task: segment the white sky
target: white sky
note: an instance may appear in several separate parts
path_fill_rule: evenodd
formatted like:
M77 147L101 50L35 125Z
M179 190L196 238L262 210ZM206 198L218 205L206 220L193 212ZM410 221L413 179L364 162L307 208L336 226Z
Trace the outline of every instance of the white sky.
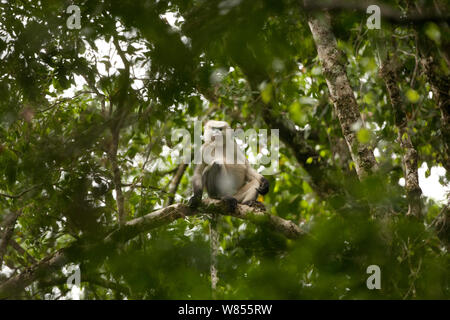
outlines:
M434 200L443 204L447 198L447 193L450 193L450 185L445 186L441 185L439 181L439 177L445 175L446 171L443 167L432 167L430 176L427 179L425 176L425 172L429 166L425 163L418 169L419 179L419 184L421 188L424 195Z

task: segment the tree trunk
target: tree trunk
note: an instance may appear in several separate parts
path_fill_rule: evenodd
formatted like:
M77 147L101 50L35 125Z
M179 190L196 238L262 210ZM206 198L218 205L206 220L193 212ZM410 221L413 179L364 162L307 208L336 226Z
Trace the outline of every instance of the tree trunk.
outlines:
M408 120L404 108L404 106L398 84L397 67L394 61L387 57L380 68L380 73L385 83L394 112L395 116L395 124L398 129L398 139L404 151L402 162L403 162L405 179L405 185L409 206L407 215L414 216L419 218L422 217L422 206L421 199L422 191L419 185L418 168L418 154L412 143L409 130L408 129Z
M308 22L315 42L317 47L319 59L322 65L324 75L330 92L330 96L333 103L340 122L343 134L346 141L356 168L357 175L361 179L370 174L373 170L377 168L377 164L371 148L367 145L359 143L353 126L363 123L361 117L356 100L345 70L344 58L337 47L337 43L331 28L329 15L326 13L323 15L310 17Z

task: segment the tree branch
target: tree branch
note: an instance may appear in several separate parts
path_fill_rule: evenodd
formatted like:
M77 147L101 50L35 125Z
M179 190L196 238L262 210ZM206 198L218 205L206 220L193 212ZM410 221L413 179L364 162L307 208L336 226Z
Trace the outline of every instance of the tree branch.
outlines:
M125 66L124 81L121 81L117 92L118 98L116 99L111 98L111 102L115 101L117 104L117 114L110 129L112 134L112 139L108 154L109 160L110 160L113 172L113 179L116 195L116 200L118 211L119 224L122 225L126 222L125 201L122 190L121 173L120 168L119 168L117 156L120 138L120 131L125 120L127 109L125 105L129 83L130 68L130 64L121 48L117 37L115 35L112 39L115 46Z
M422 217L422 208L421 199L422 191L419 185L418 168L418 154L412 143L409 130L408 129L408 120L405 112L400 90L398 85L397 68L398 68L388 55L384 61L383 61L380 69L380 73L384 80L395 115L395 124L398 129L398 137L400 144L404 151L403 160L405 180L405 185L409 206L407 215L414 216L419 218Z
M36 185L19 193L20 194L15 195L0 193L0 196L13 199L17 199L21 197L25 194L35 189L41 185L39 184L37 185Z
M22 293L25 288L41 277L45 276L52 273L54 271L59 271L60 268L69 262L68 256L63 249L45 258L36 264L26 269L21 273L10 278L6 281L0 284L0 299L12 298Z
M126 57L125 53L123 51L120 46L117 36L114 36L113 38L112 36L113 42L120 57L122 61L127 72L129 73L130 67L130 63Z
M26 256L28 261L34 264L35 263L37 263L37 260L18 243L13 239L11 239L10 242L11 247L15 249L20 255L25 256Z
M118 214L119 224L122 225L125 223L126 217L124 202L124 198L122 190L121 173L118 163L117 155L118 149L119 139L119 135L120 127L116 127L112 132L112 139L108 154L108 157L111 163L113 174L113 178L114 186L116 194L116 201L118 209Z
M354 125L363 123L360 112L346 73L344 58L337 46L336 40L331 28L329 14L326 13L320 16L314 16L310 17L308 22L317 48L319 59L322 65L324 74L334 106L340 122L343 134L354 162L359 179L362 179L369 174L378 167L373 153L369 146L358 141L355 130L353 128Z
M175 195L176 192L183 176L188 166L187 164L180 164L174 176L171 181L168 189L169 197L167 203L167 205L171 205L174 203Z
M440 152L442 156L442 163L447 172L447 176L450 176L450 76L441 69L436 58L436 56L431 53L427 56L424 49L421 47L422 55L421 63L428 81L430 84L434 99L441 112L441 131L443 147L443 152Z
M4 226L5 229L2 237L0 240L0 270L1 268L3 263L3 259L7 249L7 247L13 235L14 230L17 219L20 215L22 211L18 211L11 213L11 215L8 219L4 219L6 220Z

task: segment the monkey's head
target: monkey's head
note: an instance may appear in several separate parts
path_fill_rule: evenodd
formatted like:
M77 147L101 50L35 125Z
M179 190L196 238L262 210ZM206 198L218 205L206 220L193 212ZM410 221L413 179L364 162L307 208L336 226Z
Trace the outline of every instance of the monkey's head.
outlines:
M231 128L227 122L223 121L221 121L209 120L205 125L205 130L204 134L205 142L211 142L222 143L222 144L226 142L226 139L227 129L231 129ZM217 139L220 135L222 139Z

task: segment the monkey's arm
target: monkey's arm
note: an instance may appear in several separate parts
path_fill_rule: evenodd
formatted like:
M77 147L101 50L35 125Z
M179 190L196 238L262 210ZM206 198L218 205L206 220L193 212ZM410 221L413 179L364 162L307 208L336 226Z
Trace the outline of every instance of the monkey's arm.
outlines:
M203 171L206 165L203 163L196 165L196 166L194 170L193 179L192 177L193 194L188 203L188 205L192 208L196 208L199 204L201 202L203 191L203 184L202 177Z
M251 167L250 164L247 164L248 168L247 173L247 178L250 182L252 180L256 180L259 182L259 186L257 190L259 194L264 195L268 193L269 189L269 183L267 179Z

